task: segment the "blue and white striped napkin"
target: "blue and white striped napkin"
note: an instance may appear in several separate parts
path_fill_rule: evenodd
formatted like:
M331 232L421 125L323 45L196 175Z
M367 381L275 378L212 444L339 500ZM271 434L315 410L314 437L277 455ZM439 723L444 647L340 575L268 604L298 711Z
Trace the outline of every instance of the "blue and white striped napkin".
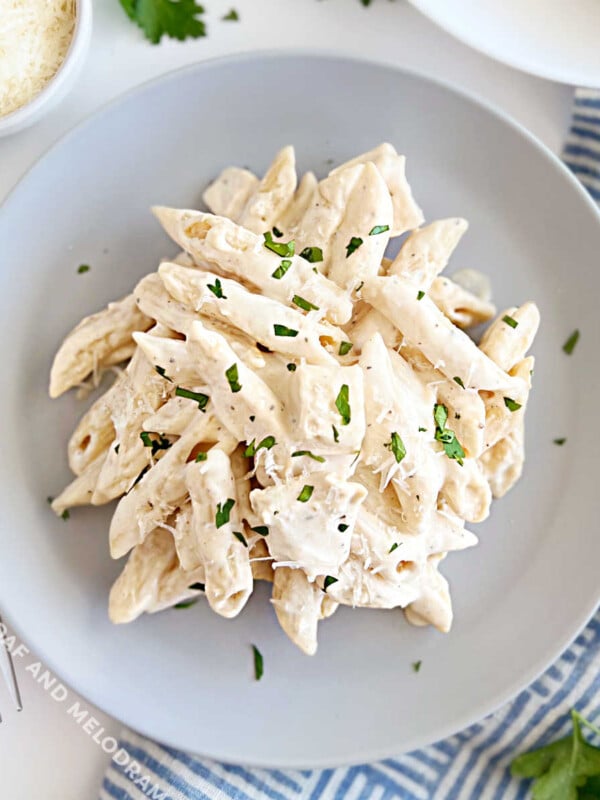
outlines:
M395 758L371 764L315 771L250 769L196 757L153 742L126 730L122 732L118 761L112 760L103 781L99 800L263 800L459 800L524 800L528 793L528 783L511 778L508 766L516 754L567 735L571 728L570 709L574 706L588 719L600 725L600 616L600 611L569 649L533 684L495 714L457 734L430 747ZM563 153L563 159L596 200L600 202L600 90L576 89L573 120Z

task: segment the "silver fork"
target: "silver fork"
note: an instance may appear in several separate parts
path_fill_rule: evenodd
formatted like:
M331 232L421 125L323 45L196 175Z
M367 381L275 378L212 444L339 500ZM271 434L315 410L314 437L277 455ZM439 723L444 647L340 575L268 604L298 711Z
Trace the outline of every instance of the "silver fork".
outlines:
M0 669L3 675L6 685L18 711L21 711L23 707L19 688L12 658L7 646L4 636L0 643ZM2 625L2 619L0 616L0 625ZM0 722L3 720L0 714Z

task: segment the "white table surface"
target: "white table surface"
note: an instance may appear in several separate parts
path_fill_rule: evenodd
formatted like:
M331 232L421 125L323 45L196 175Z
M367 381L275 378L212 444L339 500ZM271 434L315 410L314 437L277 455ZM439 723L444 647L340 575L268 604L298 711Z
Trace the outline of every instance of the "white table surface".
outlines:
M206 0L209 37L184 43L169 41L156 48L142 38L141 32L129 23L116 0L94 0L94 31L88 60L72 93L37 126L0 141L0 201L28 168L56 140L73 125L117 95L161 73L203 59L254 49L305 48L333 50L407 67L441 78L483 97L521 122L555 152L559 152L568 124L572 89L518 73L470 50L436 28L402 0L376 0L366 9L356 0ZM96 797L107 760L99 745L66 712L66 705L55 702L26 669L36 661L35 654L15 659L25 710L16 713L0 680L0 779L1 795L12 800L80 800ZM119 732L119 723L81 701L110 736ZM233 6L240 12L241 22L221 22L220 17Z

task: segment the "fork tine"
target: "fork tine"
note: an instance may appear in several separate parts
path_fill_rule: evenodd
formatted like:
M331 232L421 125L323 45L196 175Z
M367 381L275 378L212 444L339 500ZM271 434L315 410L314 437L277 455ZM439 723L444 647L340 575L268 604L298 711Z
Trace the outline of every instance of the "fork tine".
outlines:
M3 637L0 646L0 666L6 685L18 711L23 709L22 701L20 691L17 680L12 657L9 651L4 638ZM2 619L0 615L0 626L2 623ZM0 722L3 720L0 714Z

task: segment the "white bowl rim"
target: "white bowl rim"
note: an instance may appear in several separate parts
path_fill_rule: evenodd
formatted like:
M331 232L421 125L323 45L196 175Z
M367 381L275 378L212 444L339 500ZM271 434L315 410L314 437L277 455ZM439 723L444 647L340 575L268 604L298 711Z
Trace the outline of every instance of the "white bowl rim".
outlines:
M84 56L89 39L92 15L92 0L75 0L76 7L75 24L71 40L64 58L58 69L38 94L37 94L28 102L4 116L0 116L0 134L15 132L27 124L29 120L35 118L46 107L50 107L52 101L70 75L74 67Z

